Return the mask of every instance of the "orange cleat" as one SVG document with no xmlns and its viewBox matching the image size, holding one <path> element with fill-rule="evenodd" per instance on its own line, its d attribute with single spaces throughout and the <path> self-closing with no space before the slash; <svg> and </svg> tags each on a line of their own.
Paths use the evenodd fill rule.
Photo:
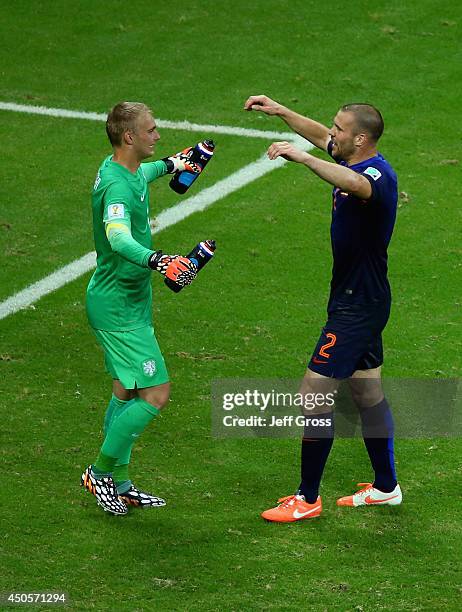
<svg viewBox="0 0 462 612">
<path fill-rule="evenodd" d="M 304 495 L 292 495 L 278 499 L 279 505 L 261 513 L 261 517 L 269 521 L 286 523 L 316 517 L 320 515 L 322 510 L 322 504 L 320 495 L 315 502 L 311 504 L 305 501 Z"/>
<path fill-rule="evenodd" d="M 398 483 L 392 492 L 383 492 L 373 487 L 371 483 L 358 483 L 358 487 L 364 487 L 352 495 L 340 498 L 336 501 L 338 506 L 344 506 L 355 507 L 365 505 L 399 505 L 402 501 L 402 492 Z"/>
</svg>

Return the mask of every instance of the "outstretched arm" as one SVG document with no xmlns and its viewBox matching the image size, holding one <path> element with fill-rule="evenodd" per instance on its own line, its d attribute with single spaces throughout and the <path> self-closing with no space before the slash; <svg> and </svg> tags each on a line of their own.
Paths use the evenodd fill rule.
<svg viewBox="0 0 462 612">
<path fill-rule="evenodd" d="M 190 147 L 172 156 L 152 162 L 143 163 L 141 164 L 142 170 L 148 183 L 166 174 L 172 174 L 176 172 L 180 172 L 185 170 L 196 173 L 200 173 L 201 169 L 196 163 L 190 161 L 187 154 L 192 149 Z"/>
<path fill-rule="evenodd" d="M 320 159 L 301 150 L 292 144 L 287 142 L 276 142 L 271 145 L 268 150 L 268 157 L 273 160 L 280 156 L 290 161 L 303 164 L 322 179 L 345 192 L 352 194 L 363 200 L 368 200 L 372 195 L 372 188 L 370 182 L 362 175 L 347 167 L 331 162 Z"/>
<path fill-rule="evenodd" d="M 244 110 L 251 111 L 258 111 L 266 114 L 279 116 L 294 131 L 311 142 L 317 147 L 323 150 L 327 150 L 327 146 L 330 139 L 329 129 L 320 123 L 299 114 L 295 112 L 264 95 L 256 95 L 248 98 L 244 105 Z"/>
<path fill-rule="evenodd" d="M 124 221 L 120 221 L 116 222 L 112 221 L 105 224 L 106 235 L 110 244 L 112 250 L 117 253 L 125 259 L 141 267 L 148 267 L 149 260 L 154 253 L 153 249 L 148 249 L 135 240 L 131 233 L 130 224 Z"/>
<path fill-rule="evenodd" d="M 196 265 L 186 258 L 178 255 L 165 255 L 161 250 L 155 251 L 146 248 L 136 241 L 132 236 L 129 223 L 111 222 L 106 224 L 106 235 L 113 251 L 117 253 L 127 260 L 141 267 L 145 267 L 155 270 L 181 286 L 189 285 L 194 279 L 197 273 L 197 269 Z"/>
</svg>

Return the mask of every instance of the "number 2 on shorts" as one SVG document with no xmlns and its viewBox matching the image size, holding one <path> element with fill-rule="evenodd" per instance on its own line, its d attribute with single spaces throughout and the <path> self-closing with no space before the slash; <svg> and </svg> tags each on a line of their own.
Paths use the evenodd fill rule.
<svg viewBox="0 0 462 612">
<path fill-rule="evenodd" d="M 337 340 L 337 338 L 335 334 L 331 333 L 327 333 L 326 336 L 329 340 L 328 342 L 321 346 L 320 350 L 319 351 L 319 355 L 324 357 L 329 359 L 331 355 L 326 350 L 334 346 Z"/>
</svg>

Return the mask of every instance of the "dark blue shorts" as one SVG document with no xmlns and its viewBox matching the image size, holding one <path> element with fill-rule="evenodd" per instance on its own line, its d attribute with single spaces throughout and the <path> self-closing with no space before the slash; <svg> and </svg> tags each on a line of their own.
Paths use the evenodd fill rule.
<svg viewBox="0 0 462 612">
<path fill-rule="evenodd" d="M 328 314 L 328 318 L 308 365 L 309 369 L 324 376 L 341 379 L 350 377 L 357 370 L 364 370 L 376 368 L 383 363 L 382 332 L 389 318 L 390 304 L 381 304 L 377 306 L 361 305 L 348 305 L 335 307 Z"/>
</svg>

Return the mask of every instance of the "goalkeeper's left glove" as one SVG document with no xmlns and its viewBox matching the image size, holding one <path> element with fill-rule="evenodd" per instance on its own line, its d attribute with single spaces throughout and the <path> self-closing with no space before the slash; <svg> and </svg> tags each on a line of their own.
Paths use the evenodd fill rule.
<svg viewBox="0 0 462 612">
<path fill-rule="evenodd" d="M 197 266 L 188 258 L 177 255 L 172 256 L 163 254 L 162 251 L 155 251 L 148 261 L 148 264 L 151 269 L 159 271 L 162 275 L 183 287 L 192 283 L 197 274 Z"/>
<path fill-rule="evenodd" d="M 192 147 L 188 147 L 182 151 L 172 156 L 162 159 L 167 167 L 167 173 L 172 174 L 178 172 L 186 171 L 194 173 L 200 173 L 202 169 L 200 165 L 190 160 L 190 152 L 192 151 Z"/>
</svg>

